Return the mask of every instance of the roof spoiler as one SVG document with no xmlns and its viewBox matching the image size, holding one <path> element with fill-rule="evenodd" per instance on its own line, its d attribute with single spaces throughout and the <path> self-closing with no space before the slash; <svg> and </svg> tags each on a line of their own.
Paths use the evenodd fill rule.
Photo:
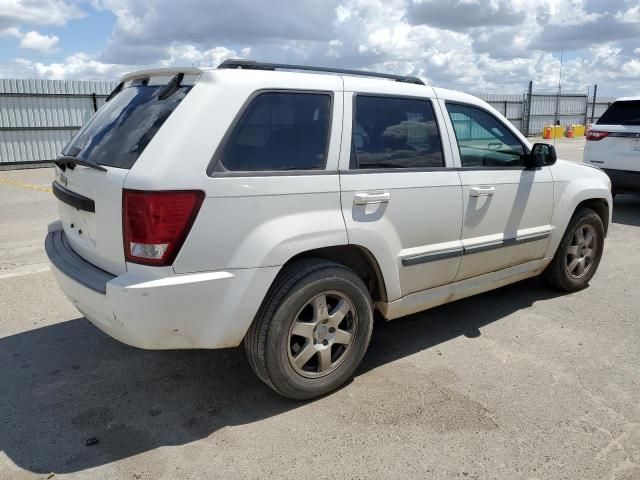
<svg viewBox="0 0 640 480">
<path fill-rule="evenodd" d="M 192 75 L 198 75 L 202 73 L 202 69 L 195 67 L 186 67 L 182 68 L 163 68 L 139 70 L 124 75 L 120 80 L 121 84 L 137 78 L 146 78 L 154 76 L 166 76 L 173 77 L 179 74 L 183 74 L 183 76 Z"/>
</svg>

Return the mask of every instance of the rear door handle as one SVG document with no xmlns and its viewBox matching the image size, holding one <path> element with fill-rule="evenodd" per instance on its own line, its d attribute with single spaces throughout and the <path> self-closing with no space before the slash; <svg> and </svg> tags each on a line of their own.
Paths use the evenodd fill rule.
<svg viewBox="0 0 640 480">
<path fill-rule="evenodd" d="M 354 196 L 354 205 L 378 204 L 387 203 L 390 201 L 390 192 L 377 192 L 375 193 L 356 193 Z"/>
<path fill-rule="evenodd" d="M 495 187 L 489 186 L 479 186 L 475 187 L 471 187 L 470 190 L 470 196 L 473 197 L 489 196 L 493 196 L 495 192 Z"/>
</svg>

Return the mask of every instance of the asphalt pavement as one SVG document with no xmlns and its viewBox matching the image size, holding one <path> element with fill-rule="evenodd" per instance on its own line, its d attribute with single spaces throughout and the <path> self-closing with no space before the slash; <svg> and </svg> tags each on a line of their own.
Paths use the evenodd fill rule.
<svg viewBox="0 0 640 480">
<path fill-rule="evenodd" d="M 121 344 L 98 331 L 76 311 L 59 290 L 47 265 L 42 243 L 47 224 L 58 217 L 53 197 L 47 190 L 54 174 L 51 169 L 0 172 L 0 478 L 154 479 L 199 478 L 363 478 L 640 479 L 640 197 L 621 195 L 615 198 L 614 215 L 602 263 L 589 288 L 571 295 L 559 295 L 536 278 L 389 323 L 377 321 L 369 351 L 354 380 L 339 391 L 313 402 L 293 402 L 279 397 L 253 375 L 240 349 L 209 351 L 144 351 Z M 558 142 L 560 157 L 579 161 L 582 142 Z"/>
</svg>

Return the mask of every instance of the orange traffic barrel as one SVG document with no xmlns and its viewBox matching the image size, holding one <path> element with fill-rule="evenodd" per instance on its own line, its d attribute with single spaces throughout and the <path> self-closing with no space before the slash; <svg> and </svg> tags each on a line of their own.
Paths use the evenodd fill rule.
<svg viewBox="0 0 640 480">
<path fill-rule="evenodd" d="M 552 134 L 552 127 L 548 126 L 545 126 L 544 129 L 543 134 L 543 138 L 546 139 L 550 139 Z"/>
</svg>

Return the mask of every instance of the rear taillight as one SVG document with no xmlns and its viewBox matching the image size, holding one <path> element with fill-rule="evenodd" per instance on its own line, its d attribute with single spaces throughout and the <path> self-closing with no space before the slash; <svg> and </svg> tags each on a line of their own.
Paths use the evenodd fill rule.
<svg viewBox="0 0 640 480">
<path fill-rule="evenodd" d="M 608 136 L 610 132 L 599 131 L 589 130 L 586 135 L 586 140 L 589 141 L 597 141 L 602 139 Z"/>
<path fill-rule="evenodd" d="M 128 190 L 124 189 L 123 194 L 123 230 L 125 257 L 127 262 L 158 266 L 166 266 L 171 265 L 186 238 L 204 199 L 204 191 L 179 191 L 159 192 Z"/>
</svg>

